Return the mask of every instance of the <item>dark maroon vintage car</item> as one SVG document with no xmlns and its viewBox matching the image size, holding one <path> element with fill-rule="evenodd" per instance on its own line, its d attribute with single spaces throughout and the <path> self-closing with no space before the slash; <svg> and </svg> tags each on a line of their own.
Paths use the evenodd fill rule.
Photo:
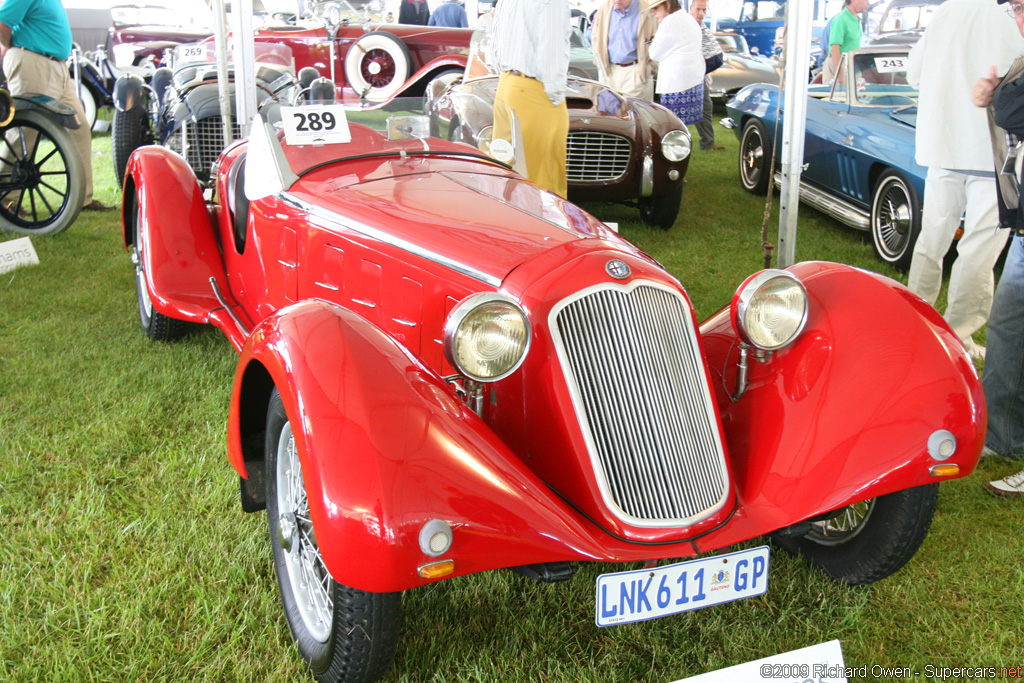
<svg viewBox="0 0 1024 683">
<path fill-rule="evenodd" d="M 375 102 L 385 101 L 399 94 L 419 96 L 431 80 L 449 71 L 461 72 L 465 68 L 473 31 L 469 29 L 402 25 L 369 21 L 345 4 L 331 2 L 320 5 L 317 19 L 290 24 L 279 22 L 256 30 L 256 41 L 288 45 L 294 56 L 294 72 L 310 65 L 335 82 L 339 90 L 339 99 L 359 98 Z M 180 44 L 212 39 L 212 30 L 203 26 L 183 27 L 115 24 L 111 29 L 110 48 L 118 66 L 136 65 L 151 59 L 159 66 L 166 50 Z"/>
</svg>

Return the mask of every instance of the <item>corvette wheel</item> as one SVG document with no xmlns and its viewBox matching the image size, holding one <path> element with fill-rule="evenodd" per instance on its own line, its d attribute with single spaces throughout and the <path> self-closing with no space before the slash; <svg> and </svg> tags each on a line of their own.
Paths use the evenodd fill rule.
<svg viewBox="0 0 1024 683">
<path fill-rule="evenodd" d="M 670 229 L 675 223 L 681 204 L 683 188 L 681 184 L 677 189 L 664 195 L 640 198 L 638 202 L 641 218 L 645 224 L 651 227 L 656 227 L 666 230 Z"/>
<path fill-rule="evenodd" d="M 143 331 L 152 339 L 159 341 L 171 341 L 179 338 L 186 332 L 187 322 L 161 314 L 154 310 L 146 279 L 144 260 L 145 242 L 148 237 L 142 229 L 139 211 L 139 202 L 137 196 L 130 198 L 131 204 L 132 246 L 131 255 L 134 271 L 140 321 Z"/>
<path fill-rule="evenodd" d="M 362 98 L 374 102 L 380 102 L 386 100 L 397 92 L 412 73 L 412 58 L 408 49 L 400 39 L 390 33 L 379 31 L 372 31 L 361 36 L 349 49 L 345 57 L 345 73 L 348 83 Z"/>
<path fill-rule="evenodd" d="M 763 122 L 758 119 L 750 119 L 743 128 L 741 139 L 739 157 L 739 167 L 741 182 L 745 190 L 755 195 L 766 195 L 771 187 L 772 173 L 769 167 L 771 154 L 767 130 Z"/>
<path fill-rule="evenodd" d="M 775 543 L 793 554 L 800 554 L 812 564 L 821 568 L 836 580 L 851 585 L 862 585 L 879 581 L 903 567 L 914 555 L 926 536 L 936 507 L 938 489 L 935 483 L 897 492 L 851 505 L 836 511 L 829 519 L 813 522 L 810 531 L 800 538 L 775 537 Z"/>
<path fill-rule="evenodd" d="M 143 107 L 136 107 L 127 111 L 121 111 L 115 108 L 112 117 L 112 150 L 116 180 L 119 187 L 123 187 L 125 173 L 129 157 L 134 150 L 146 143 L 148 135 L 146 113 Z"/>
<path fill-rule="evenodd" d="M 60 233 L 72 225 L 79 214 L 83 202 L 85 190 L 84 170 L 74 142 L 66 128 L 41 112 L 30 110 L 17 110 L 0 137 L 0 228 L 21 234 L 44 235 Z"/>
<path fill-rule="evenodd" d="M 905 176 L 897 171 L 890 170 L 881 175 L 876 185 L 873 195 L 871 213 L 871 232 L 875 251 L 881 259 L 904 271 L 908 269 L 912 258 L 914 245 L 920 231 L 921 215 L 920 201 L 915 191 Z"/>
<path fill-rule="evenodd" d="M 349 588 L 334 581 L 323 561 L 311 519 L 296 439 L 279 393 L 275 388 L 272 394 L 267 415 L 265 452 L 267 515 L 271 548 L 283 607 L 292 637 L 301 655 L 321 683 L 367 683 L 383 676 L 391 666 L 397 645 L 401 612 L 401 593 L 372 593 Z"/>
</svg>

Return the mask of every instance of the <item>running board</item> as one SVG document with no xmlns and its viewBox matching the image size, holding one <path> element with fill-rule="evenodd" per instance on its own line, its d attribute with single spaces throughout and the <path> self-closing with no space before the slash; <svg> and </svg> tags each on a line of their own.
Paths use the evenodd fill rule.
<svg viewBox="0 0 1024 683">
<path fill-rule="evenodd" d="M 870 229 L 870 214 L 866 211 L 804 182 L 800 183 L 800 200 L 822 212 L 851 227 L 866 231 Z M 782 173 L 776 173 L 774 177 L 776 187 L 781 188 Z"/>
</svg>

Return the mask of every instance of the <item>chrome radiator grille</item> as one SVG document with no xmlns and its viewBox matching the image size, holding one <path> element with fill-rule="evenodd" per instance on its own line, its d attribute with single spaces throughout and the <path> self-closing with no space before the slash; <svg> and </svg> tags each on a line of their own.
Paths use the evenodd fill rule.
<svg viewBox="0 0 1024 683">
<path fill-rule="evenodd" d="M 221 116 L 215 116 L 201 119 L 197 122 L 191 121 L 184 122 L 182 126 L 182 154 L 201 182 L 208 182 L 211 167 L 225 147 L 223 137 L 223 125 Z M 232 131 L 232 140 L 238 140 L 241 136 L 240 128 L 234 117 L 231 117 Z"/>
<path fill-rule="evenodd" d="M 559 354 L 588 445 L 595 472 L 607 501 L 624 521 L 643 526 L 684 526 L 705 518 L 724 503 L 728 488 L 728 477 L 717 428 L 715 407 L 706 377 L 693 323 L 688 307 L 678 294 L 648 284 L 626 288 L 610 285 L 570 299 L 556 307 L 554 331 Z"/>
<path fill-rule="evenodd" d="M 631 145 L 629 139 L 615 134 L 583 131 L 569 133 L 567 149 L 567 177 L 569 182 L 605 181 L 618 179 L 626 173 L 630 163 Z"/>
</svg>

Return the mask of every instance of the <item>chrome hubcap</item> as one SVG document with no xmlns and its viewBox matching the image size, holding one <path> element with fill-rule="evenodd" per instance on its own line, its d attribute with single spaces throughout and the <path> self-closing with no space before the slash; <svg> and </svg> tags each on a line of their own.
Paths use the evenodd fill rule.
<svg viewBox="0 0 1024 683">
<path fill-rule="evenodd" d="M 756 132 L 751 132 L 748 136 L 743 152 L 742 159 L 742 166 L 748 185 L 752 185 L 756 183 L 760 174 L 764 155 L 763 146 L 761 142 L 760 137 Z"/>
<path fill-rule="evenodd" d="M 893 254 L 898 254 L 902 252 L 911 229 L 912 217 L 908 196 L 900 185 L 894 183 L 882 190 L 875 219 L 879 239 L 888 251 Z"/>
<path fill-rule="evenodd" d="M 309 513 L 309 506 L 293 433 L 289 422 L 284 425 L 278 442 L 276 480 L 279 521 L 277 527 L 278 539 L 285 552 L 285 579 L 290 587 L 303 622 L 310 635 L 319 642 L 326 643 L 332 633 L 333 603 L 330 590 L 331 579 L 318 548 Z"/>
</svg>

